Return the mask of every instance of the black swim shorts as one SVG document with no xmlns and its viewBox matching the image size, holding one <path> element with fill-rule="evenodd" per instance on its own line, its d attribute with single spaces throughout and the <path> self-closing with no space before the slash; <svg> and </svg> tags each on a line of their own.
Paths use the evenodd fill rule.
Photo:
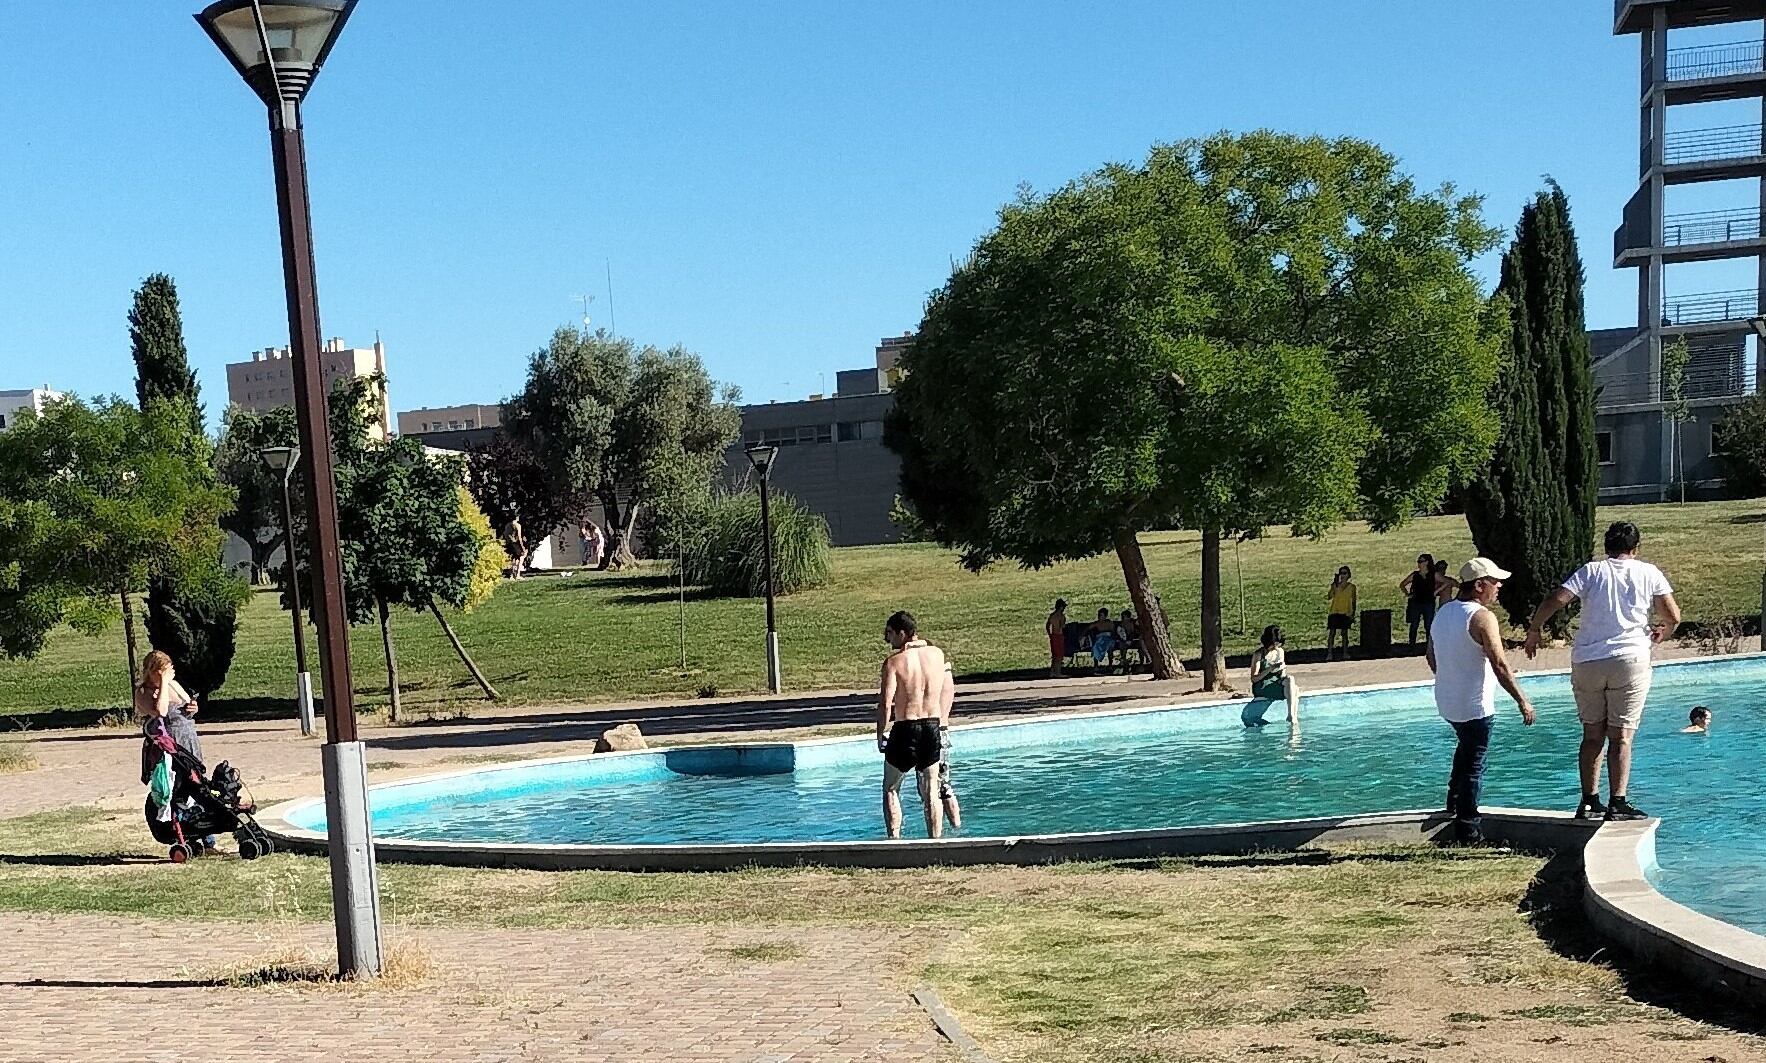
<svg viewBox="0 0 1766 1063">
<path fill-rule="evenodd" d="M 890 731 L 884 753 L 886 763 L 903 773 L 930 768 L 939 762 L 941 754 L 939 721 L 935 718 L 896 720 Z"/>
<path fill-rule="evenodd" d="M 1331 631 L 1348 631 L 1352 629 L 1353 617 L 1348 614 L 1330 613 L 1327 618 L 1327 629 Z"/>
</svg>

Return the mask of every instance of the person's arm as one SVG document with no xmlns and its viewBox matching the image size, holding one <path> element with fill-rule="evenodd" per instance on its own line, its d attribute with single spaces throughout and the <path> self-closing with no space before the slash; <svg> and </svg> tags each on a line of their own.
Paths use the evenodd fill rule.
<svg viewBox="0 0 1766 1063">
<path fill-rule="evenodd" d="M 1681 621 L 1682 615 L 1676 600 L 1671 591 L 1654 595 L 1653 601 L 1654 611 L 1662 620 L 1664 624 L 1652 625 L 1652 642 L 1658 642 L 1676 630 Z"/>
<path fill-rule="evenodd" d="M 1481 609 L 1472 619 L 1469 632 L 1484 653 L 1492 668 L 1499 683 L 1517 704 L 1526 725 L 1532 725 L 1536 718 L 1534 708 L 1520 687 L 1517 679 L 1508 662 L 1501 639 L 1499 626 L 1494 614 L 1487 609 Z"/>
<path fill-rule="evenodd" d="M 951 663 L 947 660 L 944 665 L 945 679 L 941 698 L 940 715 L 941 725 L 948 728 L 954 701 L 954 671 Z"/>
<path fill-rule="evenodd" d="M 184 703 L 184 711 L 186 715 L 193 716 L 197 713 L 198 709 L 197 699 L 193 696 L 175 680 L 172 680 L 175 698 Z"/>
<path fill-rule="evenodd" d="M 1426 649 L 1425 656 L 1427 664 L 1432 674 L 1437 673 L 1437 663 L 1434 651 L 1435 646 L 1434 639 L 1430 638 L 1426 644 Z"/>
<path fill-rule="evenodd" d="M 1413 588 L 1417 573 L 1412 572 L 1400 581 L 1399 588 L 1402 594 L 1409 596 Z"/>
<path fill-rule="evenodd" d="M 890 665 L 892 659 L 884 662 L 881 673 L 879 698 L 876 717 L 876 737 L 880 751 L 885 744 L 887 731 L 890 721 L 891 710 L 897 685 L 897 677 Z"/>
<path fill-rule="evenodd" d="M 172 695 L 171 683 L 162 682 L 154 699 L 153 714 L 162 719 L 168 714 Z"/>
<path fill-rule="evenodd" d="M 1554 616 L 1576 598 L 1569 586 L 1560 586 L 1549 595 L 1540 605 L 1531 619 L 1524 645 L 1525 652 L 1529 659 L 1534 658 L 1542 641 L 1544 625 Z"/>
<path fill-rule="evenodd" d="M 1358 589 L 1352 586 L 1351 594 L 1349 615 L 1353 617 L 1357 616 L 1359 611 L 1358 606 Z"/>
</svg>

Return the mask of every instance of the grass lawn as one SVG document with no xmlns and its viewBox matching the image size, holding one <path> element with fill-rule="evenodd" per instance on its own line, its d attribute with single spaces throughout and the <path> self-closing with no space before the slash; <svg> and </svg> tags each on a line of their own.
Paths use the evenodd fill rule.
<svg viewBox="0 0 1766 1063">
<path fill-rule="evenodd" d="M 800 954 L 794 940 L 823 926 L 923 927 L 929 946 L 922 971 L 993 1056 L 1001 1061 L 1298 1059 L 1563 1060 L 1621 1058 L 1673 1059 L 1760 1058 L 1766 1042 L 1636 1002 L 1624 992 L 1621 975 L 1573 937 L 1574 904 L 1540 857 L 1506 852 L 1364 847 L 1240 859 L 883 872 L 804 869 L 720 874 L 650 874 L 476 870 L 383 864 L 380 872 L 391 941 L 419 926 L 583 927 L 697 925 L 768 931 L 746 959 L 761 965 Z M 174 920 L 239 919 L 262 926 L 329 918 L 326 864 L 319 858 L 281 855 L 252 863 L 220 858 L 173 869 L 146 837 L 138 813 L 79 808 L 3 821 L 7 853 L 0 857 L 0 910 L 129 914 Z"/>
<path fill-rule="evenodd" d="M 745 694 L 765 688 L 761 601 L 688 597 L 685 606 L 686 667 L 680 657 L 681 613 L 670 578 L 661 567 L 624 575 L 590 573 L 505 584 L 491 603 L 455 622 L 461 636 L 509 703 L 590 702 L 716 692 Z M 927 545 L 837 549 L 830 585 L 781 600 L 779 620 L 786 685 L 794 689 L 866 686 L 875 679 L 883 619 L 898 607 L 915 611 L 927 635 L 947 647 L 963 677 L 1033 671 L 1047 664 L 1041 623 L 1054 597 L 1066 596 L 1075 619 L 1128 605 L 1121 574 L 1113 554 L 1030 573 L 1006 565 L 979 575 L 962 571 L 949 552 Z M 1385 536 L 1351 524 L 1316 542 L 1277 535 L 1241 546 L 1246 621 L 1240 628 L 1235 551 L 1224 551 L 1228 652 L 1247 652 L 1264 623 L 1284 625 L 1292 648 L 1323 642 L 1323 595 L 1331 573 L 1340 562 L 1354 567 L 1364 608 L 1392 607 L 1403 620 L 1397 584 L 1422 550 L 1457 560 L 1470 555 L 1471 543 L 1462 517 L 1426 518 Z M 1763 502 L 1755 501 L 1628 507 L 1601 515 L 1635 520 L 1645 531 L 1645 554 L 1668 570 L 1689 619 L 1709 621 L 1759 613 Z M 125 701 L 126 676 L 118 627 L 97 639 L 59 630 L 36 661 L 0 661 L 0 714 L 35 715 L 41 724 L 86 722 Z M 244 612 L 237 655 L 226 687 L 208 706 L 214 716 L 288 713 L 293 663 L 288 621 L 271 594 L 259 594 Z M 394 624 L 406 704 L 420 709 L 476 700 L 477 693 L 430 616 L 402 613 Z M 1182 646 L 1196 647 L 1200 547 L 1191 532 L 1145 535 L 1145 556 Z M 386 680 L 376 627 L 355 629 L 352 652 L 359 705 L 384 705 Z"/>
</svg>

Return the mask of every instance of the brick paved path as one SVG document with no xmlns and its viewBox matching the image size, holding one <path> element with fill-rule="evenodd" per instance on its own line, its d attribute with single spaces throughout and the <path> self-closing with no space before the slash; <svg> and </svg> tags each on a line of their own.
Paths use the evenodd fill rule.
<svg viewBox="0 0 1766 1063">
<path fill-rule="evenodd" d="M 190 927 L 106 917 L 0 916 L 0 1061 L 269 1061 L 603 1061 L 956 1061 L 910 994 L 913 959 L 925 956 L 925 939 L 864 929 L 811 927 L 769 932 L 708 928 L 624 929 L 592 931 L 405 930 L 432 962 L 430 975 L 418 986 L 397 989 L 326 986 L 215 987 L 201 983 L 232 967 L 265 963 L 292 946 L 307 946 L 321 959 L 332 949 L 328 926 L 280 927 L 267 931 L 221 923 Z M 721 950 L 770 941 L 796 946 L 792 958 L 757 962 Z"/>
</svg>

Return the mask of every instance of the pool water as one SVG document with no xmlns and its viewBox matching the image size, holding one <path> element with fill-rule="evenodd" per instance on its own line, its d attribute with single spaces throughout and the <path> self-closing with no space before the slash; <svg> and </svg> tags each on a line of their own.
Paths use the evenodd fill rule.
<svg viewBox="0 0 1766 1063">
<path fill-rule="evenodd" d="M 960 729 L 953 734 L 953 782 L 964 808 L 963 835 L 986 836 L 1159 828 L 1442 807 L 1453 742 L 1452 730 L 1436 716 L 1427 685 L 1303 699 L 1301 733 L 1292 737 L 1278 707 L 1261 731 L 1243 727 L 1238 704 Z M 376 791 L 375 832 L 408 839 L 525 843 L 730 843 L 881 838 L 880 758 L 868 739 L 798 746 L 795 770 L 771 774 L 691 775 L 668 770 L 660 757 L 635 757 L 617 772 L 596 774 L 579 762 L 537 783 L 529 769 L 504 770 L 488 789 L 431 786 L 424 797 L 397 798 L 400 788 Z M 1729 922 L 1766 932 L 1766 720 L 1766 657 L 1659 667 L 1634 757 L 1632 800 L 1663 821 L 1657 845 L 1657 886 L 1671 897 Z M 1541 676 L 1524 681 L 1540 712 L 1537 725 L 1525 728 L 1507 698 L 1501 700 L 1481 799 L 1483 805 L 1573 810 L 1577 802 L 1576 750 L 1580 731 L 1565 677 Z M 1713 734 L 1679 734 L 1693 703 L 1713 709 Z M 911 778 L 904 787 L 906 834 L 924 831 Z"/>
</svg>

